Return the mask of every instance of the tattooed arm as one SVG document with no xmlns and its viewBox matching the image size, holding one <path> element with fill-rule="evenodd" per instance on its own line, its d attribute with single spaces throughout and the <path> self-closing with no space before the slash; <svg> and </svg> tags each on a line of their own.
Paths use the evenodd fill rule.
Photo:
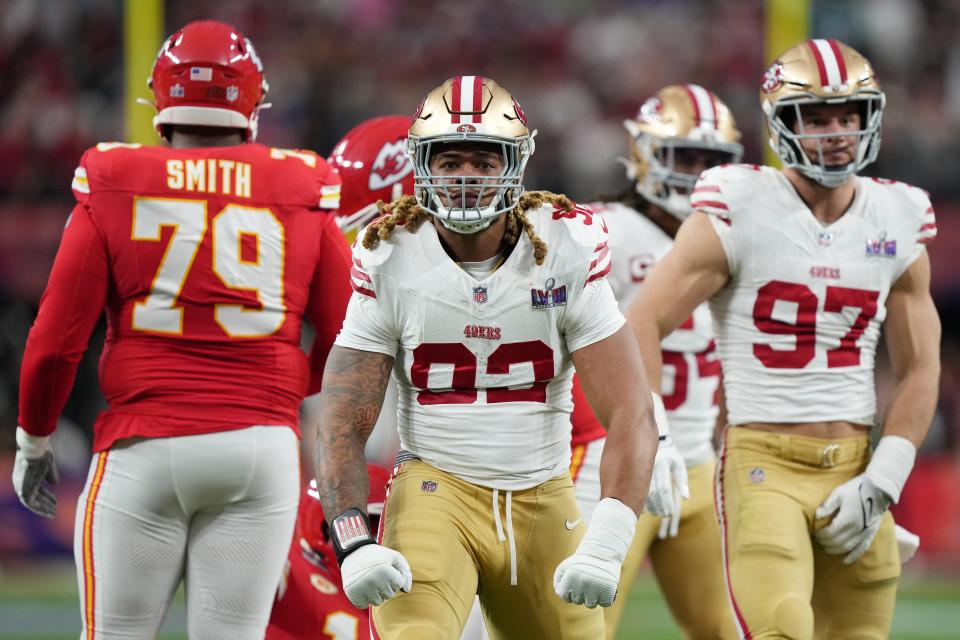
<svg viewBox="0 0 960 640">
<path fill-rule="evenodd" d="M 347 509 L 354 507 L 365 513 L 369 489 L 369 481 L 364 455 L 364 446 L 373 429 L 380 411 L 394 359 L 382 353 L 363 351 L 336 345 L 331 350 L 325 366 L 320 396 L 319 424 L 314 455 L 316 475 L 319 497 L 328 522 Z"/>
<path fill-rule="evenodd" d="M 341 572 L 344 592 L 353 604 L 361 609 L 380 604 L 400 591 L 411 591 L 413 578 L 409 564 L 401 553 L 377 543 L 375 534 L 366 521 L 369 479 L 363 453 L 365 443 L 372 431 L 381 408 L 393 361 L 393 356 L 335 345 L 330 352 L 325 368 L 320 396 L 320 420 L 315 452 L 316 474 L 319 496 L 327 521 L 331 523 L 331 535 Z M 364 520 L 364 527 L 357 524 L 359 519 Z"/>
</svg>

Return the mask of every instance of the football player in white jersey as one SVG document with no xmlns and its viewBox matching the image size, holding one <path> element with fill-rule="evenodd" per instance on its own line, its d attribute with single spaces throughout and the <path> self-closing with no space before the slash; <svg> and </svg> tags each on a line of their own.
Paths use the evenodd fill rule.
<svg viewBox="0 0 960 640">
<path fill-rule="evenodd" d="M 674 487 L 673 513 L 665 518 L 649 512 L 642 515 L 621 574 L 620 592 L 627 595 L 643 558 L 649 554 L 657 579 L 673 614 L 686 637 L 713 640 L 735 637 L 724 591 L 719 529 L 713 508 L 714 434 L 719 411 L 720 362 L 716 354 L 709 309 L 702 303 L 684 323 L 660 342 L 664 364 L 662 387 L 671 436 L 688 470 L 690 498 L 683 503 Z M 635 118 L 624 121 L 630 140 L 630 158 L 623 160 L 631 183 L 627 190 L 610 201 L 591 206 L 608 223 L 612 268 L 608 277 L 621 309 L 626 309 L 640 287 L 649 269 L 669 250 L 681 222 L 691 214 L 690 196 L 700 172 L 723 163 L 738 162 L 742 155 L 739 132 L 728 108 L 715 94 L 696 84 L 666 86 L 643 104 Z M 573 459 L 571 470 L 581 510 L 588 515 L 599 498 L 599 462 L 606 434 L 575 390 L 573 421 Z M 605 613 L 607 638 L 614 638 L 626 599 L 620 597 Z"/>
<path fill-rule="evenodd" d="M 929 291 L 930 263 L 924 246 L 937 234 L 933 212 L 925 191 L 899 182 L 855 175 L 877 157 L 885 98 L 869 62 L 853 49 L 835 40 L 813 39 L 789 48 L 766 72 L 760 94 L 770 140 L 784 168 L 731 165 L 704 171 L 693 192 L 694 212 L 681 227 L 672 250 L 655 266 L 628 313 L 654 381 L 660 380 L 659 340 L 681 324 L 701 302 L 709 299 L 722 366 L 728 421 L 716 487 L 729 599 L 738 633 L 745 638 L 886 638 L 891 626 L 900 566 L 893 522 L 887 508 L 898 500 L 935 410 L 938 388 L 940 323 Z M 872 454 L 868 434 L 875 420 L 874 359 L 882 324 L 897 383 Z"/>
<path fill-rule="evenodd" d="M 499 84 L 480 76 L 459 76 L 430 91 L 417 110 L 409 131 L 408 150 L 414 162 L 416 196 L 397 199 L 364 233 L 354 252 L 353 299 L 324 375 L 316 456 L 319 496 L 330 521 L 347 595 L 358 607 L 372 606 L 373 629 L 381 638 L 457 638 L 478 594 L 491 638 L 602 638 L 604 617 L 596 605 L 610 606 L 650 479 L 659 434 L 638 349 L 605 278 L 610 262 L 604 222 L 562 196 L 541 192 L 523 193 L 522 176 L 534 146 L 521 106 Z M 612 444 L 602 459 L 602 497 L 588 526 L 582 526 L 569 473 L 571 388 L 574 363 Z M 361 450 L 377 416 L 391 369 L 400 389 L 398 422 L 401 446 L 377 542 L 358 507 L 368 493 Z"/>
</svg>

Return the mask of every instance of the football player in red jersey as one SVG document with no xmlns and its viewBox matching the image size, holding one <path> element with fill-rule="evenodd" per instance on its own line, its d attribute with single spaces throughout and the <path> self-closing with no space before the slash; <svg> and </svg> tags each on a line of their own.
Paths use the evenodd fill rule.
<svg viewBox="0 0 960 640">
<path fill-rule="evenodd" d="M 337 217 L 339 226 L 352 242 L 358 232 L 380 215 L 377 206 L 378 199 L 389 203 L 403 195 L 413 195 L 413 166 L 406 153 L 406 138 L 410 120 L 409 116 L 389 115 L 369 119 L 355 126 L 335 145 L 327 160 L 336 170 L 342 179 L 342 195 Z"/>
<path fill-rule="evenodd" d="M 369 613 L 356 608 L 343 593 L 341 574 L 317 492 L 316 483 L 313 479 L 304 489 L 301 495 L 296 528 L 266 633 L 267 640 L 312 640 L 318 638 L 331 638 L 335 640 L 353 640 L 370 638 Z M 367 511 L 372 526 L 376 527 L 383 510 L 389 476 L 389 472 L 379 466 L 367 464 L 370 486 Z"/>
<path fill-rule="evenodd" d="M 100 383 L 109 405 L 94 425 L 94 459 L 77 509 L 75 547 L 85 637 L 153 637 L 181 580 L 186 584 L 189 636 L 201 638 L 262 638 L 293 530 L 299 489 L 298 409 L 341 324 L 349 296 L 349 250 L 329 211 L 338 207 L 340 178 L 313 152 L 276 149 L 253 143 L 267 85 L 254 45 L 233 27 L 213 20 L 188 23 L 163 43 L 150 77 L 157 110 L 155 125 L 170 147 L 102 143 L 84 153 L 72 184 L 77 203 L 68 221 L 22 362 L 14 486 L 24 505 L 42 515 L 52 516 L 57 503 L 45 481 L 56 482 L 56 473 L 49 441 L 95 323 L 106 308 L 109 330 L 100 363 Z M 300 348 L 301 320 L 306 314 L 318 333 L 311 364 Z"/>
</svg>

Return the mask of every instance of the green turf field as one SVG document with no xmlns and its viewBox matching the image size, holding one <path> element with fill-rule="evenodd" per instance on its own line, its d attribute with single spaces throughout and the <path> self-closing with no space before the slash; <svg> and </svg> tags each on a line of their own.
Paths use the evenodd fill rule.
<svg viewBox="0 0 960 640">
<path fill-rule="evenodd" d="M 0 639 L 63 640 L 77 638 L 79 631 L 79 612 L 75 580 L 72 564 L 60 564 L 51 566 L 24 568 L 3 567 L 0 571 Z M 960 578 L 946 579 L 908 574 L 901 586 L 892 637 L 899 640 L 944 640 L 960 638 Z M 630 600 L 618 638 L 660 640 L 679 638 L 652 578 L 648 573 L 644 573 L 630 594 Z M 166 639 L 186 639 L 185 615 L 182 594 L 178 594 L 160 637 Z"/>
</svg>

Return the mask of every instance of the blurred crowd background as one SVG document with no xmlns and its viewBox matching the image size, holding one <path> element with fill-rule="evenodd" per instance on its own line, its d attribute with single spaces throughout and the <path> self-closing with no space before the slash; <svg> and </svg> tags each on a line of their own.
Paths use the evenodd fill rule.
<svg viewBox="0 0 960 640">
<path fill-rule="evenodd" d="M 454 74 L 480 74 L 494 78 L 517 97 L 539 134 L 526 185 L 563 192 L 583 202 L 622 189 L 626 180 L 616 157 L 628 154 L 622 121 L 663 84 L 693 82 L 710 88 L 730 106 L 742 130 L 747 162 L 761 162 L 766 141 L 757 97 L 760 77 L 768 62 L 763 47 L 764 3 L 759 0 L 487 0 L 480 2 L 441 0 L 167 0 L 165 34 L 190 20 L 212 17 L 230 22 L 252 39 L 265 65 L 273 108 L 262 114 L 259 140 L 273 146 L 311 148 L 325 155 L 344 132 L 368 116 L 411 113 L 426 92 Z M 8 481 L 16 423 L 19 368 L 22 351 L 72 201 L 69 185 L 81 151 L 99 141 L 123 140 L 123 7 L 120 0 L 0 0 L 0 281 L 0 521 L 0 559 L 24 547 L 69 553 L 73 505 L 63 499 L 57 526 L 45 527 L 17 505 Z M 868 173 L 910 182 L 929 190 L 938 214 L 940 237 L 931 246 L 935 297 L 945 326 L 940 408 L 898 516 L 921 534 L 926 562 L 960 570 L 960 470 L 960 165 L 960 3 L 949 0 L 812 0 L 811 36 L 841 39 L 871 59 L 887 94 L 880 159 Z M 103 326 L 95 334 L 57 434 L 57 452 L 68 483 L 77 493 L 87 470 L 90 427 L 103 402 L 98 390 L 96 369 Z M 890 375 L 882 365 L 877 379 L 882 398 L 890 396 Z M 144 77 L 141 96 L 150 98 Z"/>
</svg>

